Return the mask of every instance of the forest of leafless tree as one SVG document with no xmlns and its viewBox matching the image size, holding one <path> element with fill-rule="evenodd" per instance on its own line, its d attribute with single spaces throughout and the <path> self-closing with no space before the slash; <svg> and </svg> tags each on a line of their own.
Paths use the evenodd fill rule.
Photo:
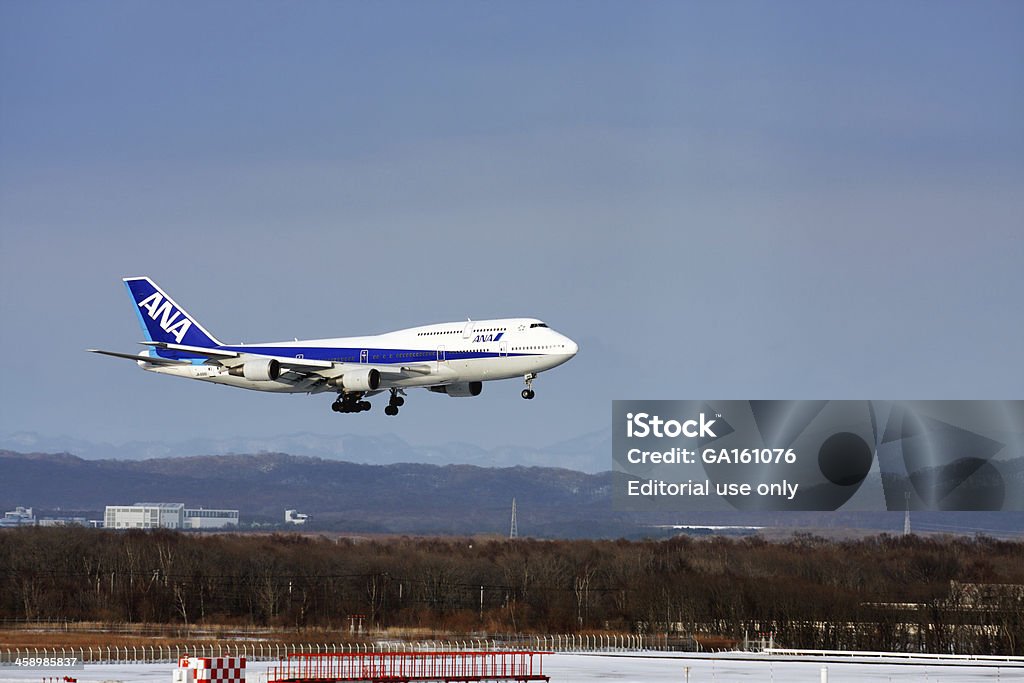
<svg viewBox="0 0 1024 683">
<path fill-rule="evenodd" d="M 337 539 L 295 535 L 203 534 L 162 531 L 116 532 L 75 528 L 25 528 L 0 532 L 0 619 L 267 625 L 285 628 L 330 627 L 345 630 L 351 616 L 359 613 L 372 628 L 405 627 L 487 634 L 602 632 L 713 634 L 737 639 L 771 632 L 775 642 L 793 647 L 1024 654 L 1024 543 L 978 538 L 877 537 L 850 542 L 799 536 L 781 543 L 758 539 L 684 538 L 661 541 L 558 541 L 439 538 Z"/>
</svg>

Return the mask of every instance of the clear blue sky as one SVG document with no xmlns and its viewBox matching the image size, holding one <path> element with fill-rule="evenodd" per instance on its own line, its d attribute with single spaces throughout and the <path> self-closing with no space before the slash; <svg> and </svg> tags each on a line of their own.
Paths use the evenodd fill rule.
<svg viewBox="0 0 1024 683">
<path fill-rule="evenodd" d="M 544 444 L 606 427 L 615 398 L 1021 398 L 1024 382 L 1024 4 L 1018 2 L 442 2 L 8 2 L 0 10 L 0 432 L 27 430 L 111 441 L 287 433 L 394 433 L 413 443 Z M 577 359 L 537 380 L 538 399 L 521 401 L 519 381 L 490 384 L 476 401 L 416 392 L 400 416 L 332 414 L 329 396 L 273 396 L 154 376 L 121 361 L 85 354 L 87 346 L 132 351 L 141 337 L 120 277 L 150 274 L 219 338 L 247 342 L 360 334 L 467 317 L 538 316 L 581 343 Z"/>
</svg>

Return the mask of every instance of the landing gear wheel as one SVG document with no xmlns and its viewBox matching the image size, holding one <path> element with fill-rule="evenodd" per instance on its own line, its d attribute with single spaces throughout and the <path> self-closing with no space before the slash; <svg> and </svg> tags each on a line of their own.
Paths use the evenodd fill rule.
<svg viewBox="0 0 1024 683">
<path fill-rule="evenodd" d="M 535 394 L 532 388 L 532 383 L 536 376 L 536 373 L 529 373 L 524 376 L 526 387 L 521 393 L 522 398 L 529 400 L 534 398 Z"/>
<path fill-rule="evenodd" d="M 397 415 L 400 407 L 404 405 L 405 399 L 399 395 L 399 388 L 392 388 L 390 391 L 389 403 L 385 410 L 385 414 L 392 416 Z"/>
<path fill-rule="evenodd" d="M 353 413 L 365 411 L 371 409 L 371 405 L 368 401 L 362 400 L 362 393 L 350 393 L 348 394 L 339 394 L 336 400 L 332 403 L 331 407 L 334 412 L 345 413 Z"/>
</svg>

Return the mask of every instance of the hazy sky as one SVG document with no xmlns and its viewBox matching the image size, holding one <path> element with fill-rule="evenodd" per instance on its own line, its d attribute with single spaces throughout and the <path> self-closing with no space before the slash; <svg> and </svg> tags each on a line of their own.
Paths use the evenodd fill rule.
<svg viewBox="0 0 1024 683">
<path fill-rule="evenodd" d="M 1024 4 L 1018 2 L 404 2 L 7 2 L 0 11 L 0 433 L 26 430 L 121 442 L 128 440 L 288 433 L 394 433 L 412 443 L 545 444 L 605 427 L 615 398 L 1023 398 L 1024 352 Z M 343 336 L 471 317 L 536 316 L 581 343 L 576 360 L 537 379 L 537 400 L 522 401 L 520 380 L 488 384 L 477 400 L 414 392 L 400 416 L 332 413 L 330 395 L 283 397 L 146 374 L 129 362 L 84 353 L 90 347 L 134 352 L 141 335 L 120 277 L 149 274 L 217 336 L 228 342 Z"/>
</svg>

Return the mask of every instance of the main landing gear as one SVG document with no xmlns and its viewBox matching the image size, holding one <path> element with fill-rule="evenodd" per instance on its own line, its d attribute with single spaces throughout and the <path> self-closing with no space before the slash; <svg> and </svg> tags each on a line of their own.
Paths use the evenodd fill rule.
<svg viewBox="0 0 1024 683">
<path fill-rule="evenodd" d="M 389 403 L 384 410 L 385 414 L 389 416 L 397 416 L 399 409 L 405 403 L 405 399 L 399 394 L 399 390 L 393 387 L 390 391 L 390 396 Z"/>
<path fill-rule="evenodd" d="M 370 410 L 372 406 L 369 401 L 361 400 L 363 395 L 354 393 L 348 394 L 341 393 L 332 405 L 332 410 L 336 412 L 347 413 L 361 412 Z"/>
<path fill-rule="evenodd" d="M 332 410 L 336 412 L 345 413 L 356 413 L 370 410 L 372 406 L 369 401 L 363 400 L 364 393 L 340 393 L 332 405 Z M 398 414 L 400 407 L 404 405 L 405 400 L 400 393 L 404 393 L 399 389 L 391 388 L 389 402 L 384 411 L 388 416 L 394 416 Z"/>
<path fill-rule="evenodd" d="M 534 398 L 535 393 L 532 387 L 533 380 L 536 378 L 536 373 L 529 373 L 524 376 L 526 387 L 521 393 L 522 398 L 529 400 Z"/>
</svg>

